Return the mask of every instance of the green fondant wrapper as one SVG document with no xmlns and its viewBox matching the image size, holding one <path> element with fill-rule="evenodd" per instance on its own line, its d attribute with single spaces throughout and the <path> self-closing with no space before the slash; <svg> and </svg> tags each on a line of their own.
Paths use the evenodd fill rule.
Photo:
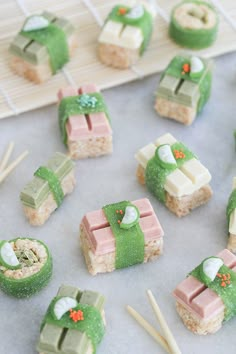
<svg viewBox="0 0 236 354">
<path fill-rule="evenodd" d="M 79 100 L 82 95 L 68 97 L 64 97 L 60 102 L 59 107 L 59 124 L 61 135 L 61 137 L 65 145 L 67 145 L 67 141 L 66 124 L 69 117 L 74 115 L 78 115 L 83 114 L 81 115 L 96 113 L 104 112 L 106 115 L 110 123 L 110 119 L 107 107 L 104 101 L 102 94 L 98 92 L 94 92 L 96 93 L 85 94 L 91 98 L 94 97 L 98 100 L 97 101 L 94 107 L 88 106 L 86 107 L 81 105 Z"/>
<path fill-rule="evenodd" d="M 36 241 L 44 246 L 46 250 L 48 258 L 46 262 L 43 266 L 39 271 L 31 276 L 25 278 L 19 279 L 15 279 L 7 277 L 0 271 L 0 289 L 9 295 L 19 298 L 29 297 L 38 292 L 48 284 L 51 278 L 53 268 L 52 257 L 46 245 L 42 242 L 38 240 L 35 240 Z M 14 239 L 8 242 L 16 242 L 19 238 Z M 25 239 L 34 240 L 30 238 L 22 238 Z"/>
<path fill-rule="evenodd" d="M 51 23 L 48 27 L 43 29 L 30 31 L 29 32 L 21 31 L 20 34 L 42 45 L 46 46 L 49 55 L 52 72 L 54 74 L 66 64 L 69 60 L 69 52 L 66 34 L 64 32 L 61 28 Z"/>
<path fill-rule="evenodd" d="M 199 49 L 206 48 L 212 45 L 215 41 L 217 36 L 219 20 L 216 13 L 217 20 L 215 26 L 209 29 L 200 29 L 196 30 L 196 29 L 183 28 L 176 20 L 174 16 L 175 11 L 177 7 L 181 6 L 184 2 L 191 3 L 203 4 L 215 11 L 214 7 L 207 3 L 202 1 L 198 1 L 185 1 L 175 7 L 172 11 L 170 24 L 169 29 L 169 34 L 172 39 L 181 46 L 193 49 Z"/>
<path fill-rule="evenodd" d="M 230 216 L 232 212 L 233 212 L 235 208 L 236 210 L 236 189 L 234 189 L 231 194 L 229 198 L 229 199 L 226 211 L 228 226 L 230 222 Z"/>
<path fill-rule="evenodd" d="M 236 315 L 236 273 L 226 266 L 224 265 L 219 269 L 218 273 L 223 274 L 228 273 L 230 274 L 230 278 L 231 284 L 226 286 L 225 288 L 221 286 L 221 279 L 217 277 L 211 282 L 206 281 L 205 277 L 202 277 L 201 272 L 202 267 L 204 260 L 200 265 L 193 270 L 190 274 L 216 293 L 222 300 L 225 306 L 225 315 L 224 320 L 226 321 Z"/>
<path fill-rule="evenodd" d="M 164 188 L 166 177 L 177 168 L 179 168 L 187 161 L 195 157 L 196 157 L 185 145 L 180 142 L 177 142 L 170 147 L 174 154 L 174 150 L 178 150 L 184 152 L 185 158 L 180 159 L 176 159 L 177 165 L 169 168 L 164 168 L 159 162 L 159 160 L 156 155 L 148 161 L 147 166 L 145 170 L 145 179 L 147 187 L 150 191 L 160 202 L 165 203 L 166 197 L 166 192 Z"/>
<path fill-rule="evenodd" d="M 116 252 L 115 267 L 116 269 L 123 268 L 139 263 L 143 263 L 144 259 L 144 252 L 145 242 L 144 235 L 140 227 L 139 222 L 135 225 L 128 229 L 122 229 L 117 221 L 121 221 L 125 212 L 125 208 L 130 205 L 133 205 L 127 201 L 123 201 L 121 202 L 112 204 L 104 206 L 103 210 L 112 230 L 114 236 L 116 241 Z M 123 214 L 117 213 L 117 209 L 118 211 L 122 210 Z"/>
<path fill-rule="evenodd" d="M 121 23 L 125 25 L 127 25 L 137 27 L 142 31 L 143 37 L 143 41 L 140 50 L 140 52 L 141 56 L 146 49 L 150 40 L 152 34 L 153 26 L 153 22 L 152 17 L 150 13 L 144 9 L 144 14 L 141 18 L 135 19 L 128 18 L 123 15 L 119 15 L 118 11 L 121 7 L 129 11 L 130 7 L 125 6 L 121 5 L 118 5 L 113 8 L 111 12 L 108 16 L 107 21 L 109 20 Z"/>
</svg>

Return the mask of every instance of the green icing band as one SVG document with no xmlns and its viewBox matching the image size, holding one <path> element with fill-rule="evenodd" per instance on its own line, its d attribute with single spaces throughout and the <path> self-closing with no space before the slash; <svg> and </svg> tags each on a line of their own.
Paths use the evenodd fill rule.
<svg viewBox="0 0 236 354">
<path fill-rule="evenodd" d="M 115 268 L 118 269 L 127 267 L 139 263 L 143 263 L 144 259 L 144 250 L 145 244 L 144 235 L 140 227 L 139 222 L 135 225 L 128 229 L 122 229 L 120 226 L 120 222 L 122 218 L 125 213 L 125 208 L 130 205 L 133 205 L 127 201 L 123 201 L 121 202 L 112 204 L 104 206 L 103 210 L 112 230 L 114 236 L 116 241 L 116 251 Z M 116 211 L 122 211 L 122 214 Z"/>
<path fill-rule="evenodd" d="M 91 341 L 93 346 L 93 353 L 96 353 L 97 346 L 101 341 L 104 335 L 105 331 L 104 323 L 103 322 L 102 317 L 98 309 L 93 306 L 88 305 L 84 304 L 79 304 L 72 310 L 79 310 L 83 311 L 84 320 L 79 321 L 75 323 L 70 317 L 70 313 L 68 312 L 64 314 L 60 320 L 55 319 L 53 315 L 54 311 L 54 304 L 61 298 L 60 296 L 54 298 L 49 306 L 49 307 L 42 324 L 42 328 L 46 323 L 55 325 L 62 328 L 78 330 L 80 332 L 85 333 Z"/>
<path fill-rule="evenodd" d="M 218 26 L 219 20 L 216 12 L 213 6 L 206 2 L 202 1 L 198 1 L 194 0 L 195 1 L 184 1 L 173 8 L 171 16 L 171 20 L 169 28 L 169 34 L 172 39 L 177 43 L 182 46 L 193 49 L 199 49 L 206 48 L 213 44 L 216 39 L 217 34 L 218 30 Z M 178 7 L 183 5 L 185 3 L 189 3 L 201 5 L 205 5 L 215 12 L 216 18 L 217 18 L 215 26 L 209 29 L 195 29 L 185 28 L 180 25 L 176 20 L 174 15 L 175 11 Z"/>
<path fill-rule="evenodd" d="M 49 55 L 52 72 L 54 74 L 61 68 L 69 61 L 69 52 L 66 34 L 64 32 L 61 28 L 51 23 L 49 26 L 43 29 L 28 31 L 30 32 L 21 31 L 20 33 L 21 35 L 37 42 L 45 46 L 46 46 Z"/>
<path fill-rule="evenodd" d="M 224 265 L 219 269 L 218 274 L 229 274 L 230 276 L 230 285 L 225 286 L 227 287 L 222 287 L 221 284 L 222 280 L 216 276 L 216 278 L 211 282 L 210 283 L 205 281 L 205 279 L 201 276 L 201 272 L 203 261 L 200 265 L 193 270 L 190 274 L 201 282 L 205 284 L 205 285 L 219 295 L 223 302 L 226 307 L 224 320 L 226 321 L 236 315 L 236 273 L 226 266 Z"/>
<path fill-rule="evenodd" d="M 227 206 L 226 212 L 228 225 L 229 225 L 230 221 L 230 216 L 232 212 L 233 212 L 235 208 L 236 210 L 236 189 L 234 189 L 231 194 L 229 198 L 229 200 Z"/>
<path fill-rule="evenodd" d="M 140 18 L 135 19 L 133 18 L 129 18 L 124 15 L 119 14 L 119 10 L 120 8 L 125 9 L 127 10 L 127 14 L 130 9 L 132 8 L 126 6 L 120 5 L 118 5 L 113 8 L 111 12 L 108 16 L 107 21 L 109 20 L 121 23 L 125 25 L 127 25 L 137 27 L 142 31 L 143 37 L 143 41 L 140 50 L 140 52 L 141 56 L 146 49 L 150 40 L 152 33 L 153 26 L 153 22 L 152 17 L 149 12 L 144 9 L 144 13 L 142 17 Z"/>
<path fill-rule="evenodd" d="M 201 111 L 205 104 L 208 100 L 210 96 L 211 91 L 212 75 L 211 71 L 208 66 L 206 62 L 203 61 L 205 67 L 204 68 L 203 72 L 199 78 L 196 78 L 190 77 L 189 73 L 182 74 L 183 70 L 182 68 L 184 64 L 189 64 L 190 66 L 190 57 L 186 56 L 175 56 L 170 63 L 167 68 L 164 72 L 161 78 L 166 74 L 181 79 L 187 80 L 199 85 L 200 98 L 199 98 L 197 110 L 198 114 Z"/>
<path fill-rule="evenodd" d="M 104 112 L 110 123 L 110 119 L 107 107 L 104 101 L 102 94 L 98 92 L 93 93 L 74 96 L 69 97 L 65 97 L 60 101 L 59 108 L 59 125 L 62 139 L 65 145 L 67 145 L 67 139 L 66 124 L 69 117 L 75 115 L 80 115 Z M 90 100 L 84 99 L 85 96 L 90 98 Z"/>
<path fill-rule="evenodd" d="M 167 176 L 176 169 L 181 167 L 185 162 L 191 159 L 196 157 L 185 145 L 180 142 L 177 142 L 170 147 L 174 155 L 174 150 L 182 151 L 185 155 L 185 157 L 180 159 L 176 159 L 177 166 L 169 167 L 164 168 L 160 163 L 155 153 L 154 157 L 149 160 L 146 167 L 145 172 L 145 179 L 147 187 L 150 191 L 157 199 L 163 203 L 165 203 L 166 197 L 166 193 L 164 187 Z"/>
<path fill-rule="evenodd" d="M 34 174 L 36 176 L 42 179 L 47 181 L 51 192 L 52 192 L 55 201 L 56 201 L 57 206 L 58 208 L 61 204 L 64 198 L 64 194 L 62 189 L 60 181 L 56 175 L 53 171 L 46 167 L 41 166 L 38 169 Z"/>
</svg>

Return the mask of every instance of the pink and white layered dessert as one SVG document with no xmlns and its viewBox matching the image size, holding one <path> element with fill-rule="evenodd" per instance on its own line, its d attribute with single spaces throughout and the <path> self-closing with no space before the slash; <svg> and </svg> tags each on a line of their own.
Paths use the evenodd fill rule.
<svg viewBox="0 0 236 354">
<path fill-rule="evenodd" d="M 178 285 L 174 291 L 173 294 L 176 299 L 176 308 L 186 327 L 194 333 L 202 335 L 210 333 L 214 333 L 221 328 L 223 321 L 227 321 L 236 315 L 236 256 L 228 250 L 224 249 L 215 257 L 210 257 L 206 259 L 197 267 L 191 272 L 189 276 Z"/>
<path fill-rule="evenodd" d="M 107 205 L 101 209 L 87 213 L 83 218 L 80 227 L 80 237 L 82 249 L 89 272 L 93 275 L 99 273 L 110 272 L 120 268 L 124 268 L 139 263 L 145 263 L 159 256 L 163 253 L 163 238 L 164 232 L 149 200 L 145 198 L 131 202 L 125 201 Z"/>
<path fill-rule="evenodd" d="M 71 157 L 75 159 L 80 159 L 90 157 L 95 157 L 112 153 L 112 132 L 108 110 L 103 97 L 101 93 L 94 84 L 87 84 L 82 86 L 77 90 L 71 87 L 60 89 L 58 93 L 59 107 L 59 123 L 62 139 L 64 143 L 68 148 Z"/>
</svg>

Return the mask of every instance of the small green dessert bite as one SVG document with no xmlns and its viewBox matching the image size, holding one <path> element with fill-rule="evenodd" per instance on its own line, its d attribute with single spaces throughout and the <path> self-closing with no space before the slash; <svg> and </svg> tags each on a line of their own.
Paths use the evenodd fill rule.
<svg viewBox="0 0 236 354">
<path fill-rule="evenodd" d="M 182 2 L 176 6 L 174 8 L 172 11 L 170 24 L 169 29 L 169 34 L 172 39 L 178 44 L 184 47 L 198 50 L 204 48 L 211 46 L 215 41 L 217 36 L 219 20 L 218 16 L 215 9 L 210 3 L 203 1 L 191 0 L 187 0 Z"/>
<path fill-rule="evenodd" d="M 51 255 L 46 245 L 41 241 L 30 238 L 17 238 L 10 241 L 1 241 L 0 246 L 0 289 L 9 295 L 19 298 L 29 297 L 38 292 L 47 285 L 51 277 L 53 265 Z"/>
<path fill-rule="evenodd" d="M 105 299 L 101 294 L 91 291 L 82 291 L 76 287 L 62 285 L 59 290 L 56 297 L 51 302 L 42 322 L 39 339 L 37 345 L 37 350 L 39 353 L 50 354 L 95 354 L 98 346 L 102 339 L 105 333 L 105 318 L 104 305 Z"/>
</svg>

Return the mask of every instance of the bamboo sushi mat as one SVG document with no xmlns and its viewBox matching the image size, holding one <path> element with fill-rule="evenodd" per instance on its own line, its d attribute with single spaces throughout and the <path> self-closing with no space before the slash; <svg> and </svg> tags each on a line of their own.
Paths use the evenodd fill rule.
<svg viewBox="0 0 236 354">
<path fill-rule="evenodd" d="M 56 94 L 59 88 L 71 84 L 77 87 L 85 83 L 94 82 L 102 89 L 113 87 L 163 70 L 168 62 L 180 49 L 177 45 L 168 38 L 168 25 L 171 9 L 181 0 L 154 0 L 158 10 L 154 31 L 151 42 L 146 52 L 136 65 L 128 70 L 118 70 L 107 67 L 100 63 L 96 56 L 97 38 L 100 32 L 103 21 L 110 10 L 116 3 L 126 3 L 126 1 L 102 0 L 49 0 L 0 0 L 0 118 L 4 118 L 44 106 L 56 102 Z M 65 68 L 47 82 L 40 85 L 36 85 L 13 74 L 8 66 L 8 45 L 22 26 L 25 16 L 35 13 L 40 13 L 44 10 L 51 11 L 59 17 L 66 17 L 77 27 L 79 47 L 75 55 Z M 218 9 L 220 16 L 220 29 L 216 43 L 210 48 L 197 52 L 205 57 L 213 57 L 236 50 L 236 0 L 212 0 L 213 5 Z"/>
</svg>

